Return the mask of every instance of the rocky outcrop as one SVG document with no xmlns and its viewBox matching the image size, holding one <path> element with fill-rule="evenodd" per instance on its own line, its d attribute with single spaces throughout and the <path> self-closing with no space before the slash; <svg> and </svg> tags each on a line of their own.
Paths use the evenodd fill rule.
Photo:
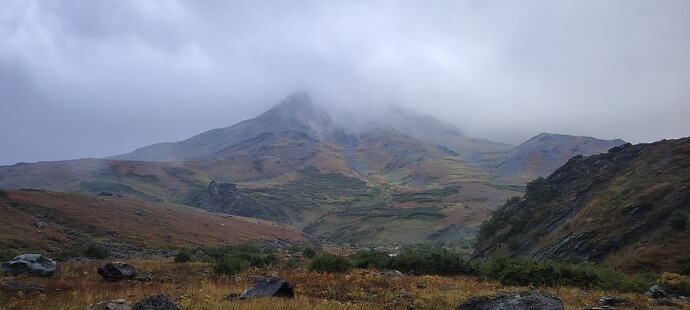
<svg viewBox="0 0 690 310">
<path fill-rule="evenodd" d="M 53 275 L 58 264 L 53 260 L 46 258 L 39 254 L 23 254 L 13 258 L 12 260 L 2 263 L 0 269 L 3 274 L 10 275 L 28 274 L 48 277 Z"/>
<path fill-rule="evenodd" d="M 232 214 L 234 209 L 238 206 L 240 199 L 236 185 L 232 183 L 219 183 L 212 180 L 204 191 L 201 197 L 194 205 L 199 208 L 213 212 L 229 214 Z"/>
<path fill-rule="evenodd" d="M 683 248 L 689 242 L 688 235 L 681 232 L 676 233 L 670 224 L 672 214 L 690 214 L 690 142 L 690 138 L 635 145 L 626 144 L 612 148 L 608 153 L 588 157 L 575 156 L 546 179 L 538 179 L 529 183 L 523 199 L 511 200 L 493 214 L 480 233 L 473 257 L 488 257 L 498 254 L 507 254 L 511 256 L 529 256 L 539 259 L 602 261 L 616 253 L 627 253 L 627 259 L 616 259 L 616 266 L 633 272 L 642 267 L 646 271 L 681 270 L 683 266 L 678 263 L 690 260 L 690 253 Z M 682 253 L 673 260 L 646 262 L 645 258 L 633 255 L 634 250 L 648 253 L 647 257 L 661 257 L 669 253 Z"/>
<path fill-rule="evenodd" d="M 158 293 L 147 298 L 137 303 L 131 310 L 185 310 L 181 305 L 176 304 L 165 296 L 164 294 Z"/>
<path fill-rule="evenodd" d="M 260 280 L 252 287 L 244 291 L 239 297 L 241 299 L 266 296 L 267 297 L 279 297 L 294 298 L 294 293 L 293 286 L 289 283 L 282 279 L 278 277 L 273 277 Z"/>
<path fill-rule="evenodd" d="M 116 282 L 125 279 L 136 279 L 137 275 L 136 269 L 131 265 L 121 262 L 111 262 L 97 269 L 98 274 L 108 281 Z"/>
<path fill-rule="evenodd" d="M 454 309 L 458 310 L 563 310 L 563 303 L 559 298 L 552 294 L 547 292 L 536 290 L 529 290 L 527 291 L 500 293 L 489 295 L 473 297 L 467 299 L 461 304 Z"/>
</svg>

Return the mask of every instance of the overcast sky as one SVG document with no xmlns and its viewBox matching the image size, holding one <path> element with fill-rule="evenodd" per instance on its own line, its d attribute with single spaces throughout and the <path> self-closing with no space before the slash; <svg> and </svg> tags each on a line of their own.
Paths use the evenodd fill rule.
<svg viewBox="0 0 690 310">
<path fill-rule="evenodd" d="M 363 110 L 369 107 L 395 104 L 440 118 L 460 128 L 466 135 L 517 144 L 543 131 L 621 139 L 637 143 L 690 135 L 690 1 L 549 1 L 170 1 L 120 0 L 27 1 L 2 0 L 0 10 L 0 164 L 116 155 L 153 143 L 182 140 L 206 130 L 226 126 L 256 116 L 296 90 L 306 90 L 317 103 L 341 109 Z"/>
</svg>

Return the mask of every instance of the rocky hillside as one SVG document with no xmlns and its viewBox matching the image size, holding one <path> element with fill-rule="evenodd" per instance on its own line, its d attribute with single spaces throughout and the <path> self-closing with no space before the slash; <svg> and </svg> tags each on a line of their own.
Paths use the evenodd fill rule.
<svg viewBox="0 0 690 310">
<path fill-rule="evenodd" d="M 513 182 L 521 183 L 525 183 L 538 177 L 546 177 L 574 156 L 578 155 L 589 156 L 596 154 L 604 153 L 613 147 L 621 145 L 626 142 L 620 139 L 610 140 L 604 140 L 590 137 L 586 137 L 546 133 L 541 133 L 507 152 L 499 158 L 499 162 L 494 172 L 500 178 L 513 180 Z"/>
<path fill-rule="evenodd" d="M 44 251 L 56 253 L 74 251 L 81 251 L 92 242 L 108 248 L 114 253 L 129 254 L 140 254 L 147 250 L 175 249 L 182 246 L 199 245 L 219 245 L 255 241 L 292 240 L 297 241 L 305 240 L 305 236 L 294 230 L 266 221 L 248 218 L 211 213 L 195 208 L 171 204 L 151 203 L 124 197 L 110 196 L 94 196 L 79 194 L 20 190 L 0 193 L 0 207 L 2 211 L 0 218 L 0 248 L 6 251 Z"/>
<path fill-rule="evenodd" d="M 631 145 L 627 144 L 612 149 L 607 153 L 588 157 L 578 156 L 574 157 L 547 178 L 536 180 L 528 184 L 524 199 L 511 199 L 494 213 L 491 219 L 483 224 L 474 256 L 485 257 L 500 253 L 547 258 L 601 261 L 607 264 L 633 270 L 663 270 L 678 271 L 690 262 L 690 180 L 690 137 L 676 140 L 666 140 L 650 144 Z"/>
</svg>

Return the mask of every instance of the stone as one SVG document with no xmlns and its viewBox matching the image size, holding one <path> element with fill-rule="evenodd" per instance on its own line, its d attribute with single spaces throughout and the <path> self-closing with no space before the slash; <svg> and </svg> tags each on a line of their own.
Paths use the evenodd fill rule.
<svg viewBox="0 0 690 310">
<path fill-rule="evenodd" d="M 57 264 L 54 260 L 49 259 L 39 254 L 23 254 L 13 258 L 13 259 L 0 265 L 0 269 L 3 274 L 15 276 L 21 274 L 28 274 L 46 277 L 52 276 L 54 274 Z"/>
<path fill-rule="evenodd" d="M 89 305 L 89 310 L 132 310 L 132 303 L 124 299 L 116 299 L 112 300 L 101 301 L 93 304 Z"/>
<path fill-rule="evenodd" d="M 597 302 L 599 305 L 606 306 L 631 306 L 633 305 L 632 301 L 625 299 L 613 296 L 604 296 L 599 298 Z"/>
<path fill-rule="evenodd" d="M 563 304 L 561 300 L 554 295 L 550 293 L 538 290 L 528 290 L 526 291 L 499 293 L 490 295 L 471 297 L 466 300 L 455 308 L 457 310 L 563 310 Z"/>
<path fill-rule="evenodd" d="M 135 304 L 132 310 L 184 310 L 183 307 L 175 303 L 169 299 L 162 293 L 158 293 L 147 298 Z"/>
<path fill-rule="evenodd" d="M 47 226 L 47 223 L 41 219 L 39 218 L 34 218 L 34 224 L 37 229 L 41 230 Z"/>
<path fill-rule="evenodd" d="M 135 279 L 137 275 L 136 269 L 131 265 L 121 262 L 111 262 L 97 269 L 98 274 L 102 276 L 106 280 L 114 282 L 119 281 L 125 279 Z"/>
<path fill-rule="evenodd" d="M 7 280 L 2 282 L 2 287 L 3 289 L 15 291 L 21 291 L 25 293 L 31 293 L 40 292 L 45 290 L 45 286 L 29 282 L 22 281 L 16 280 Z"/>
<path fill-rule="evenodd" d="M 654 284 L 645 294 L 645 295 L 655 299 L 663 298 L 668 297 L 668 293 L 658 284 Z"/>
<path fill-rule="evenodd" d="M 399 277 L 404 275 L 400 272 L 401 271 L 396 270 L 391 270 L 384 273 L 384 276 L 393 277 Z"/>
<path fill-rule="evenodd" d="M 683 304 L 671 299 L 664 298 L 662 299 L 656 299 L 649 302 L 649 305 L 655 307 L 666 307 L 683 308 Z"/>
<path fill-rule="evenodd" d="M 207 258 L 207 254 L 203 251 L 201 250 L 197 250 L 193 255 L 196 261 L 201 261 Z"/>
<path fill-rule="evenodd" d="M 260 280 L 252 287 L 244 291 L 240 296 L 241 299 L 266 296 L 273 297 L 279 297 L 294 298 L 294 293 L 293 286 L 289 283 L 282 279 L 278 277 L 274 277 L 270 278 L 265 278 Z"/>
</svg>

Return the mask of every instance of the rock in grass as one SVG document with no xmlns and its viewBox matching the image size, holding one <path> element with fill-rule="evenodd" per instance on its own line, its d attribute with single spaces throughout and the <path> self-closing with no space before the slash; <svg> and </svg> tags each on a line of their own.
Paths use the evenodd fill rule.
<svg viewBox="0 0 690 310">
<path fill-rule="evenodd" d="M 603 296 L 605 297 L 600 297 L 597 302 L 599 305 L 606 306 L 633 306 L 633 305 L 632 301 L 614 296 Z"/>
<path fill-rule="evenodd" d="M 158 293 L 147 298 L 137 303 L 131 310 L 184 310 L 184 308 L 170 300 L 162 293 Z"/>
<path fill-rule="evenodd" d="M 124 299 L 116 299 L 112 300 L 101 301 L 97 303 L 92 304 L 89 306 L 89 310 L 132 310 L 132 303 Z"/>
<path fill-rule="evenodd" d="M 45 286 L 29 282 L 22 281 L 16 280 L 6 280 L 8 281 L 3 281 L 2 286 L 3 289 L 13 291 L 21 291 L 24 293 L 31 293 L 40 292 L 45 290 Z"/>
<path fill-rule="evenodd" d="M 105 280 L 114 282 L 119 281 L 125 279 L 135 279 L 137 275 L 136 269 L 131 265 L 121 262 L 111 262 L 97 269 L 98 274 L 102 276 Z"/>
<path fill-rule="evenodd" d="M 655 284 L 644 294 L 648 296 L 655 299 L 664 298 L 668 297 L 668 293 L 658 284 Z"/>
<path fill-rule="evenodd" d="M 3 274 L 15 276 L 21 274 L 28 274 L 46 277 L 52 276 L 54 274 L 57 264 L 54 260 L 49 259 L 39 254 L 23 254 L 13 258 L 12 260 L 2 263 L 0 269 Z"/>
<path fill-rule="evenodd" d="M 289 283 L 282 279 L 278 277 L 274 277 L 270 278 L 266 278 L 259 281 L 252 287 L 246 290 L 240 295 L 240 299 L 265 296 L 274 297 L 279 297 L 294 298 L 294 293 L 293 286 Z"/>
<path fill-rule="evenodd" d="M 467 299 L 461 304 L 454 309 L 458 310 L 562 310 L 563 306 L 562 301 L 554 295 L 550 293 L 538 290 L 530 290 L 526 291 L 512 292 L 473 297 Z"/>
</svg>

